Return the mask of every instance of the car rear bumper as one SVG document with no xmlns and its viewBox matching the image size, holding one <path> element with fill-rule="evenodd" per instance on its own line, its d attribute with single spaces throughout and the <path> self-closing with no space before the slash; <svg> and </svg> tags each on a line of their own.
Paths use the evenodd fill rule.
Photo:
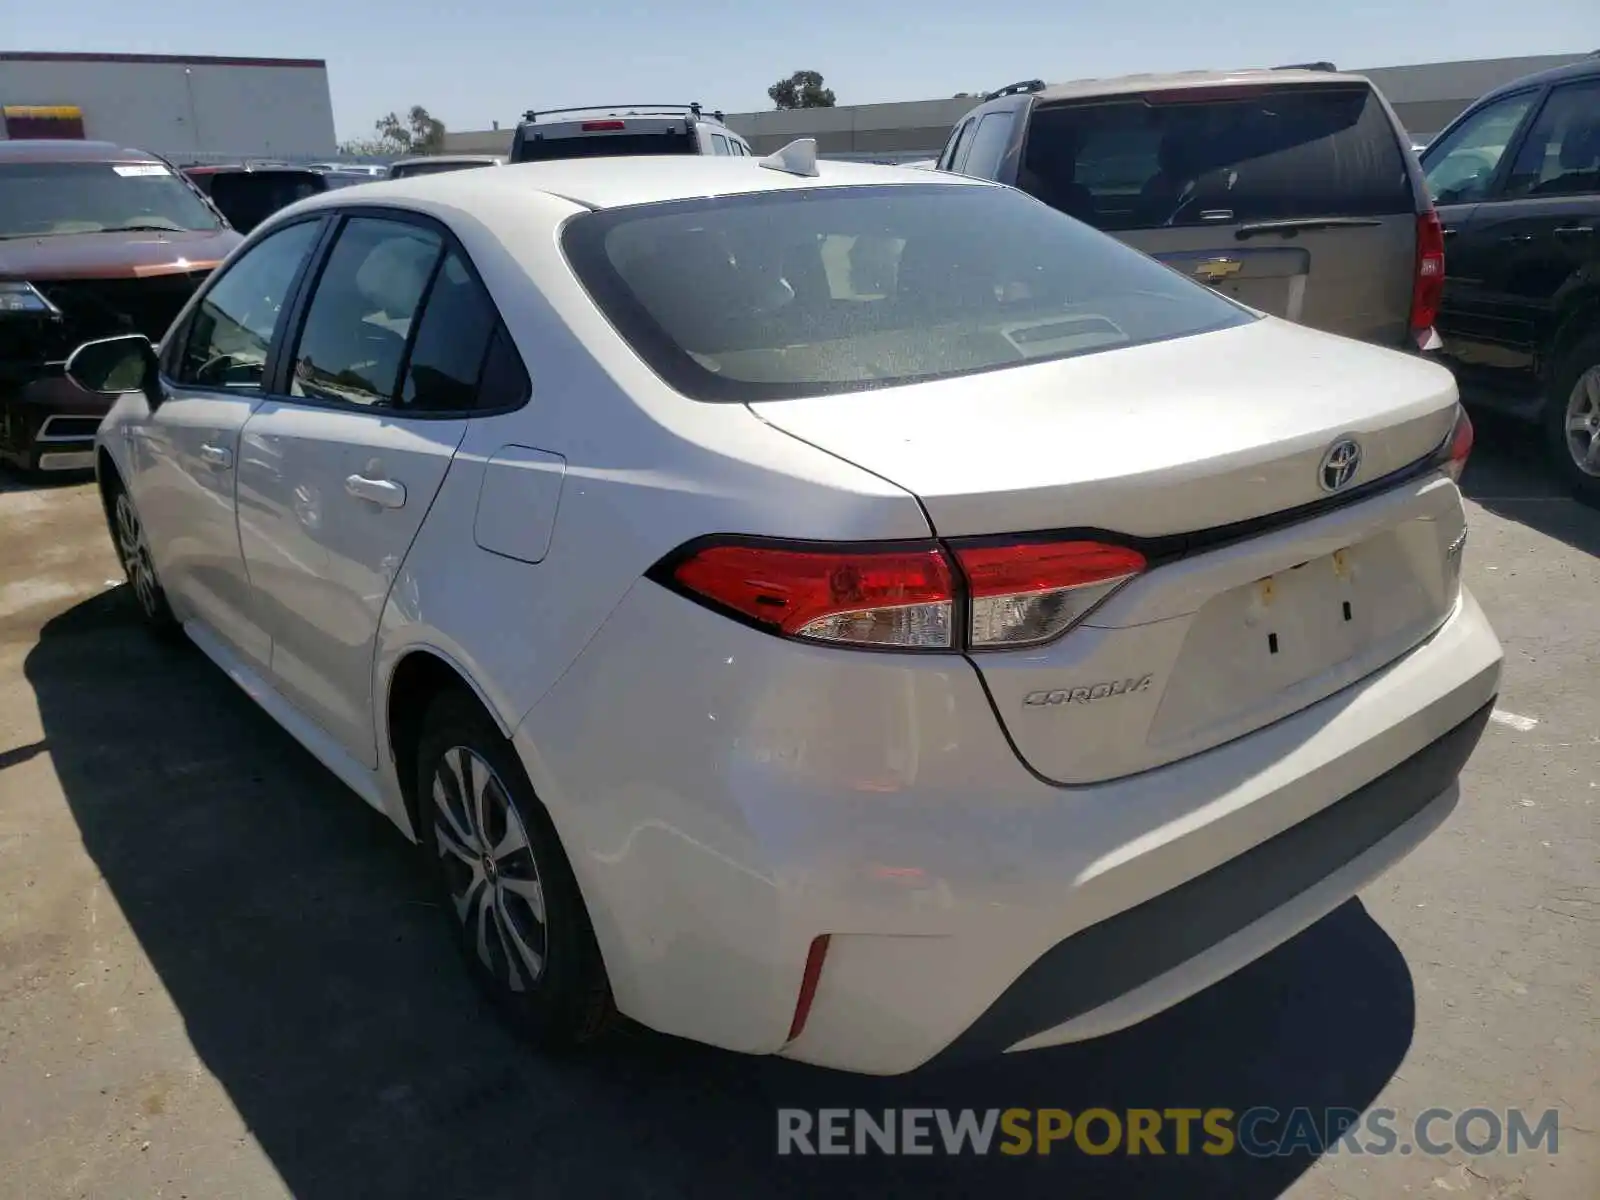
<svg viewBox="0 0 1600 1200">
<path fill-rule="evenodd" d="M 522 722 L 514 739 L 563 839 L 589 906 L 620 1009 L 648 1026 L 719 1045 L 868 1073 L 897 1074 L 932 1060 L 1075 1041 L 1134 1023 L 1233 972 L 1333 909 L 1427 836 L 1454 804 L 1456 775 L 1478 738 L 1500 678 L 1501 648 L 1476 602 L 1464 591 L 1449 620 L 1419 647 L 1359 683 L 1255 733 L 1173 764 L 1106 783 L 1063 788 L 1042 783 L 1017 762 L 972 668 L 960 657 L 863 654 L 778 641 L 643 582 L 626 597 L 570 670 Z M 827 951 L 803 1031 L 789 1038 L 809 948 L 827 934 Z"/>
<path fill-rule="evenodd" d="M 111 398 L 86 392 L 58 373 L 51 373 L 21 384 L 0 389 L 0 460 L 40 471 L 80 471 L 94 468 L 95 434 L 99 424 L 113 402 Z"/>
</svg>

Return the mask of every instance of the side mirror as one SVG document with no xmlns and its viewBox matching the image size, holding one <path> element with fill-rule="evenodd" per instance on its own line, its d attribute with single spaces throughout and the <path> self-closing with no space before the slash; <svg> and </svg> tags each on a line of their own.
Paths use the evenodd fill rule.
<svg viewBox="0 0 1600 1200">
<path fill-rule="evenodd" d="M 131 334 L 87 342 L 79 346 L 66 360 L 65 373 L 72 382 L 87 391 L 109 395 L 143 393 L 153 398 L 158 392 L 159 367 L 154 347 L 145 335 Z"/>
</svg>

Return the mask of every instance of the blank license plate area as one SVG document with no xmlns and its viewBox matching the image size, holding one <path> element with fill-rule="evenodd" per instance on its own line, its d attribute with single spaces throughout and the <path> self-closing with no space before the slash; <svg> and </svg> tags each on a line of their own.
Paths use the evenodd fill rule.
<svg viewBox="0 0 1600 1200">
<path fill-rule="evenodd" d="M 1187 740 L 1206 730 L 1228 725 L 1227 736 L 1235 736 L 1325 697 L 1399 656 L 1435 629 L 1448 611 L 1454 591 L 1432 522 L 1412 522 L 1358 544 L 1220 594 L 1197 611 L 1151 729 L 1151 741 Z"/>
</svg>

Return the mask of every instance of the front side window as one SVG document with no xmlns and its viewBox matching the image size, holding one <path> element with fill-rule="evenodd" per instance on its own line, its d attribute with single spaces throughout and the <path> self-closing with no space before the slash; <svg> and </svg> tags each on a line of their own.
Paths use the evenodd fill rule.
<svg viewBox="0 0 1600 1200">
<path fill-rule="evenodd" d="M 960 124 L 946 148 L 938 165 L 941 169 L 954 170 L 959 169 L 958 162 L 968 136 L 974 124 L 973 119 L 969 118 Z"/>
<path fill-rule="evenodd" d="M 669 385 L 694 398 L 742 402 L 861 390 L 984 371 L 1193 334 L 1254 320 L 1248 312 L 1133 250 L 1009 188 L 954 183 L 807 189 L 611 209 L 576 217 L 567 224 L 562 243 L 577 276 L 614 326 Z"/>
<path fill-rule="evenodd" d="M 1422 160 L 1427 187 L 1434 202 L 1441 205 L 1472 203 L 1484 198 L 1505 152 L 1537 96 L 1531 91 L 1490 103 L 1468 117 L 1446 136 L 1430 144 Z"/>
<path fill-rule="evenodd" d="M 323 268 L 310 303 L 294 355 L 290 395 L 366 405 L 390 403 L 396 394 L 411 327 L 443 247 L 440 236 L 415 224 L 359 216 L 346 221 Z"/>
<path fill-rule="evenodd" d="M 1505 197 L 1537 197 L 1600 193 L 1600 79 L 1554 88 L 1521 147 L 1504 191 Z"/>
<path fill-rule="evenodd" d="M 161 163 L 23 163 L 0 164 L 0 238 L 60 236 L 128 231 L 213 231 L 222 227 L 216 215 L 184 180 Z"/>
<path fill-rule="evenodd" d="M 270 233 L 226 267 L 200 298 L 181 340 L 182 349 L 173 375 L 177 383 L 197 387 L 254 390 L 262 386 L 271 340 L 292 284 L 314 245 L 323 225 L 317 221 L 302 221 Z"/>
<path fill-rule="evenodd" d="M 714 153 L 719 156 L 729 156 L 731 153 L 727 138 L 720 134 L 714 133 L 711 135 L 714 147 Z"/>
</svg>

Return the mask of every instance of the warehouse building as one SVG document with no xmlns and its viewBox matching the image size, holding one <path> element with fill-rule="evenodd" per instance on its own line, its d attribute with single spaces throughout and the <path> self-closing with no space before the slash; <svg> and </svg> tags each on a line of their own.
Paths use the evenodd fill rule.
<svg viewBox="0 0 1600 1200">
<path fill-rule="evenodd" d="M 974 97 L 785 111 L 765 111 L 729 114 L 726 122 L 749 141 L 756 153 L 768 153 L 799 137 L 815 137 L 819 152 L 827 156 L 890 159 L 930 157 L 939 153 L 954 125 L 978 102 Z M 1578 60 L 1583 54 L 1572 54 L 1436 63 L 1357 70 L 1371 79 L 1391 102 L 1408 131 L 1417 138 L 1431 137 L 1483 93 L 1523 76 Z M 509 129 L 447 134 L 446 151 L 454 153 L 507 153 L 512 135 Z M 995 80 L 996 87 L 1011 81 Z"/>
<path fill-rule="evenodd" d="M 129 54 L 90 54 L 0 51 L 0 109 L 6 138 L 69 137 L 111 141 L 184 161 L 244 157 L 315 157 L 333 154 L 336 142 L 327 70 L 324 60 Z"/>
</svg>

